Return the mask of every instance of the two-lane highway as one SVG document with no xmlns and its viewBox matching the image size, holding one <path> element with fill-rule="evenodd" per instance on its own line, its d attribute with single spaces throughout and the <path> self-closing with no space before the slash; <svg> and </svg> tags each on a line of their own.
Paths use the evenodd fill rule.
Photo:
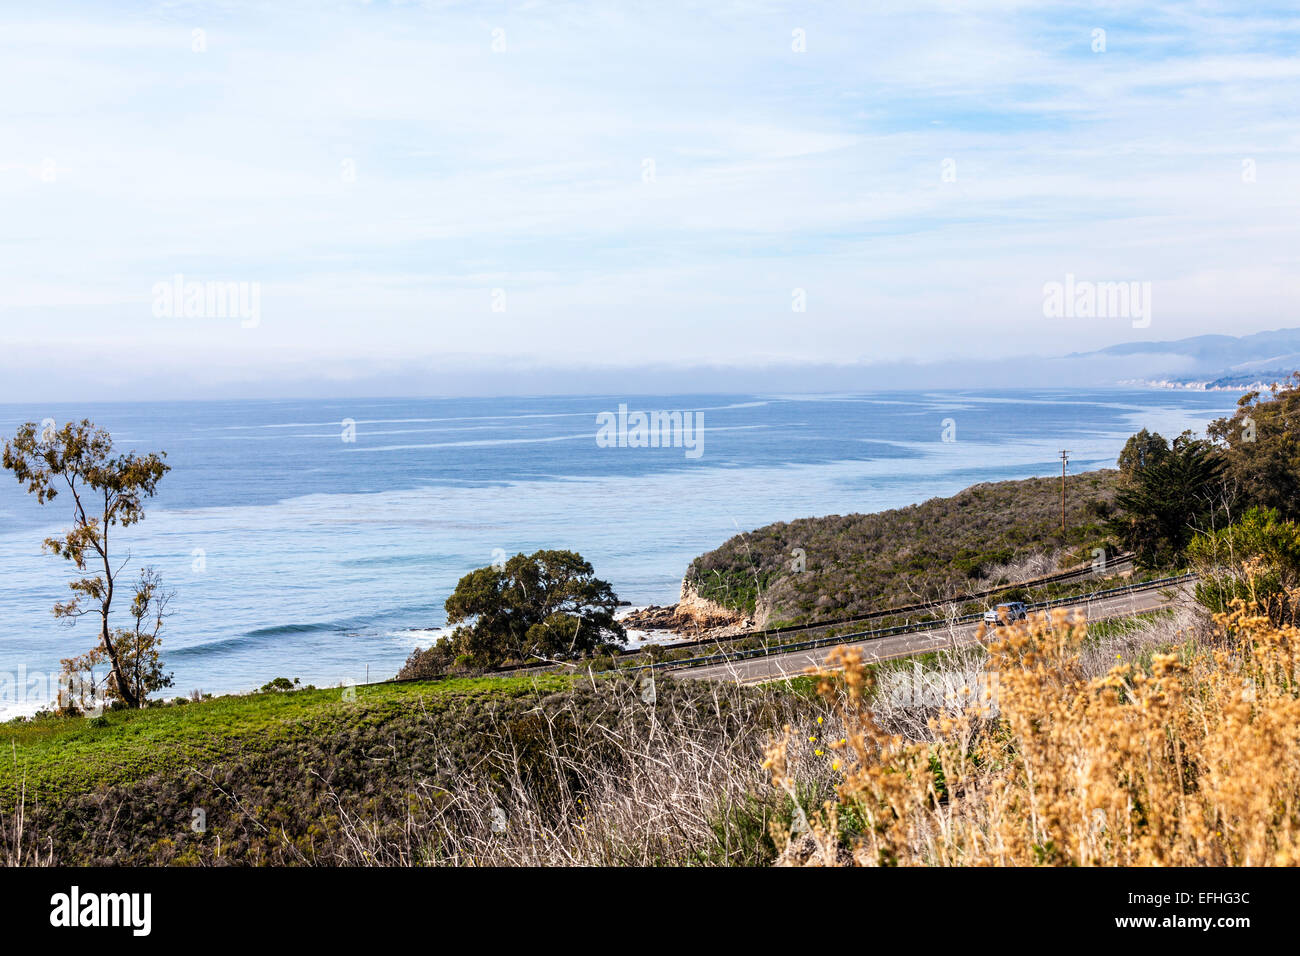
<svg viewBox="0 0 1300 956">
<path fill-rule="evenodd" d="M 694 678 L 745 683 L 768 681 L 800 675 L 824 662 L 831 647 L 819 647 L 675 670 L 672 675 L 679 678 Z M 977 642 L 978 622 L 952 626 L 944 624 L 930 625 L 905 633 L 836 645 L 860 648 L 867 662 L 907 657 L 932 651 L 968 646 Z M 1173 600 L 1166 599 L 1168 588 L 1138 591 L 1092 599 L 1086 598 L 1058 606 L 1070 612 L 1084 611 L 1090 621 L 1126 617 L 1174 605 L 1186 599 L 1190 590 L 1186 583 L 1177 588 Z"/>
</svg>

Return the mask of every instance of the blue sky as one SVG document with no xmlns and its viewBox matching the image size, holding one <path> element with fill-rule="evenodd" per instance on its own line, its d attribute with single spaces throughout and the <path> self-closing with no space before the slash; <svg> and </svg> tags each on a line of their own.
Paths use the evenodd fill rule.
<svg viewBox="0 0 1300 956">
<path fill-rule="evenodd" d="M 646 369 L 781 366 L 778 388 L 815 387 L 819 368 L 962 362 L 1006 354 L 1062 354 L 1127 341 L 1296 326 L 1300 214 L 1300 12 L 1266 5 L 949 3 L 374 3 L 118 3 L 26 5 L 0 14 L 0 270 L 0 399 L 499 392 L 554 374 L 570 390 L 654 384 Z M 1044 318 L 1042 286 L 1065 276 L 1152 283 L 1153 322 L 1141 330 L 1120 319 Z M 254 328 L 230 318 L 156 316 L 152 290 L 178 273 L 190 280 L 258 283 L 261 313 Z"/>
</svg>

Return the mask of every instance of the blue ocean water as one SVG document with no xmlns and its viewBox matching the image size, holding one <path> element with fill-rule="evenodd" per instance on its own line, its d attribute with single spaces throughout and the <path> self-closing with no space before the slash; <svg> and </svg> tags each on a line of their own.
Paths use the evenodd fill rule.
<svg viewBox="0 0 1300 956">
<path fill-rule="evenodd" d="M 1110 466 L 1127 436 L 1144 426 L 1171 436 L 1233 410 L 1236 393 L 1118 389 L 1071 391 L 995 390 L 802 396 L 702 396 L 289 401 L 0 406 L 0 437 L 25 421 L 90 419 L 111 432 L 120 450 L 166 450 L 171 467 L 143 523 L 114 533 L 116 548 L 130 548 L 130 568 L 153 565 L 177 593 L 163 643 L 175 693 L 240 691 L 281 675 L 320 685 L 387 677 L 444 622 L 442 604 L 462 575 L 505 554 L 551 547 L 577 549 L 632 605 L 673 602 L 689 560 L 741 530 L 805 516 L 882 510 L 953 493 L 975 482 L 1059 473 L 1058 450 L 1072 450 L 1071 472 Z M 33 710 L 61 659 L 88 649 L 97 636 L 91 619 L 70 627 L 53 619 L 50 607 L 66 597 L 72 566 L 42 551 L 41 541 L 69 523 L 72 503 L 65 495 L 40 508 L 7 473 L 0 475 L 0 601 L 8 628 L 0 647 L 0 715 Z M 634 410 L 698 410 L 704 423 L 702 455 L 689 457 L 682 448 L 599 447 L 596 417 L 623 404 Z"/>
</svg>

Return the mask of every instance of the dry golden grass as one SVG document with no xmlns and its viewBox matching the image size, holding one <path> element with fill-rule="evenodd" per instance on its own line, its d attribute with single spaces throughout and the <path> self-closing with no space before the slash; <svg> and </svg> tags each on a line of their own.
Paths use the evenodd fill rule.
<svg viewBox="0 0 1300 956">
<path fill-rule="evenodd" d="M 670 682 L 661 676 L 659 689 L 651 701 L 610 684 L 607 689 L 618 706 L 597 719 L 568 703 L 536 713 L 547 729 L 533 740 L 543 759 L 528 759 L 507 727 L 485 727 L 474 771 L 411 791 L 408 815 L 399 828 L 368 819 L 363 808 L 338 804 L 345 845 L 334 862 L 345 865 L 538 866 L 639 866 L 766 865 L 775 854 L 767 840 L 772 819 L 790 819 L 791 807 L 770 790 L 760 760 L 773 728 L 786 723 L 830 727 L 833 715 L 820 701 L 797 698 L 775 690 L 701 681 Z M 808 747 L 788 759 L 802 802 L 816 802 L 834 794 L 834 778 L 825 755 Z M 427 745 L 440 753 L 445 744 L 432 736 Z"/>
<path fill-rule="evenodd" d="M 0 866 L 12 867 L 21 866 L 54 866 L 54 855 L 52 846 L 48 840 L 42 840 L 32 833 L 27 821 L 26 780 L 19 786 L 18 797 L 9 813 L 0 813 Z"/>
<path fill-rule="evenodd" d="M 1086 623 L 1060 612 L 1007 627 L 989 647 L 985 690 L 964 695 L 930 722 L 930 740 L 905 739 L 884 729 L 873 708 L 872 675 L 854 650 L 835 649 L 821 674 L 821 693 L 840 708 L 847 736 L 839 744 L 843 767 L 837 801 L 828 802 L 795 832 L 773 832 L 786 863 L 882 865 L 1290 865 L 1300 860 L 1300 631 L 1293 625 L 1276 626 L 1258 609 L 1238 605 L 1232 614 L 1216 617 L 1212 638 L 1114 664 L 1106 674 L 1085 663 L 1090 651 Z M 769 748 L 765 765 L 778 789 L 796 797 L 789 731 Z"/>
</svg>

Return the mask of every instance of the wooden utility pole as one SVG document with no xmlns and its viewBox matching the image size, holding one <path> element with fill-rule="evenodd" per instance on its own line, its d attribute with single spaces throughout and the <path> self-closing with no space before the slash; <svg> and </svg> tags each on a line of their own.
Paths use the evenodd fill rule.
<svg viewBox="0 0 1300 956">
<path fill-rule="evenodd" d="M 1061 513 L 1062 535 L 1064 539 L 1066 531 L 1066 468 L 1070 451 L 1068 450 L 1061 450 L 1060 455 L 1062 464 L 1061 481 Z"/>
</svg>

